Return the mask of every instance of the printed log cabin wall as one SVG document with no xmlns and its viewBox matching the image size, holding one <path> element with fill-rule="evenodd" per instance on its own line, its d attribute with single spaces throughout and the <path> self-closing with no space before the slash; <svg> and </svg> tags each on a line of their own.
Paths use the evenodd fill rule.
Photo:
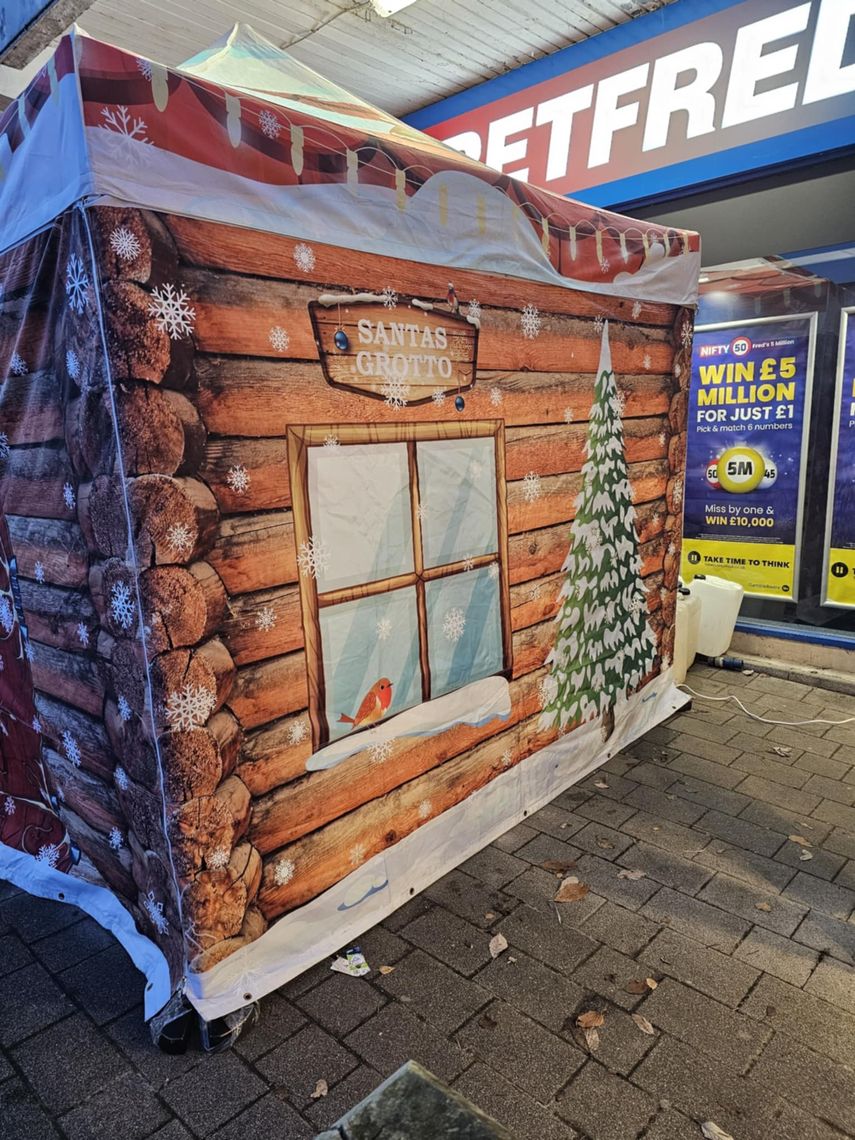
<svg viewBox="0 0 855 1140">
<path fill-rule="evenodd" d="M 604 321 L 608 323 L 651 627 L 658 641 L 655 671 L 672 655 L 692 312 L 674 306 L 609 297 L 470 271 L 449 270 L 208 223 L 126 209 L 91 209 L 114 399 L 97 387 L 80 392 L 66 462 L 85 475 L 74 517 L 18 509 L 9 531 L 29 581 L 37 552 L 57 563 L 56 596 L 30 593 L 33 630 L 46 630 L 34 665 L 35 683 L 46 706 L 58 701 L 91 743 L 92 808 L 64 808 L 102 859 L 96 864 L 149 931 L 146 898 L 162 900 L 174 928 L 187 931 L 190 965 L 202 971 L 258 937 L 274 920 L 320 894 L 378 853 L 555 739 L 558 730 L 541 727 L 544 686 L 582 473 Z M 496 671 L 508 664 L 510 716 L 357 749 L 336 767 L 312 766 L 320 709 L 310 706 L 311 615 L 306 592 L 318 589 L 292 482 L 294 430 L 325 429 L 335 447 L 348 425 L 377 426 L 378 437 L 443 423 L 498 424 L 504 444 L 497 469 L 506 521 L 496 558 L 510 642 Z M 456 387 L 438 383 L 436 399 L 381 398 L 327 383 L 311 316 L 321 296 L 382 295 L 390 321 L 410 312 L 410 297 L 465 319 L 478 331 L 475 381 L 455 407 Z M 117 583 L 129 588 L 125 491 L 130 512 L 150 678 L 136 642 L 117 627 L 109 603 Z M 109 823 L 129 834 L 129 855 L 109 851 Z M 68 631 L 82 620 L 97 651 L 83 654 Z M 162 811 L 167 821 L 169 853 L 150 836 Z M 149 718 L 150 696 L 162 768 L 163 802 Z M 117 754 L 132 794 L 114 789 Z M 166 866 L 172 860 L 181 895 L 174 901 Z M 125 479 L 112 447 L 115 414 Z M 57 434 L 53 423 L 34 441 L 45 445 Z"/>
</svg>

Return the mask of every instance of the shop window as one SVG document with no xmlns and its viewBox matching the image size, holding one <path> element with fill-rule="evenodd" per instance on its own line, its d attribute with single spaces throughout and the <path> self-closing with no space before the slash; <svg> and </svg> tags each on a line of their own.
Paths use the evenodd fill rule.
<svg viewBox="0 0 855 1140">
<path fill-rule="evenodd" d="M 480 679 L 511 671 L 511 637 L 508 586 L 503 424 L 493 421 L 467 423 L 396 425 L 318 425 L 288 428 L 294 521 L 307 660 L 310 717 L 315 748 Z"/>
</svg>

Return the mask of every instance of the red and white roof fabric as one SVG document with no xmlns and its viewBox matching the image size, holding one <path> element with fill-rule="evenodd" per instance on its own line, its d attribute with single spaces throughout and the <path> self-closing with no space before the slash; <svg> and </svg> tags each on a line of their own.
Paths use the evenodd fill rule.
<svg viewBox="0 0 855 1140">
<path fill-rule="evenodd" d="M 478 164 L 330 83 L 247 28 L 236 26 L 229 35 L 179 68 L 171 69 L 72 31 L 32 83 L 0 120 L 0 249 L 16 244 L 77 201 L 127 204 L 254 228 L 384 255 L 491 272 L 602 293 L 682 304 L 695 303 L 700 260 L 699 235 L 641 222 L 560 197 Z"/>
</svg>

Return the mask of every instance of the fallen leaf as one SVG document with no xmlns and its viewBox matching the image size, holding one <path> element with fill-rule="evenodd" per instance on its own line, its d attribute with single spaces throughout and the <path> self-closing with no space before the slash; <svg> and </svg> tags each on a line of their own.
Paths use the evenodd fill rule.
<svg viewBox="0 0 855 1140">
<path fill-rule="evenodd" d="M 599 1035 L 596 1029 L 586 1029 L 584 1032 L 585 1041 L 589 1051 L 594 1053 L 599 1047 L 600 1042 Z"/>
<path fill-rule="evenodd" d="M 812 860 L 813 856 L 811 852 L 805 849 L 800 852 L 799 861 L 807 861 Z"/>
<path fill-rule="evenodd" d="M 507 940 L 503 934 L 498 933 L 490 940 L 489 947 L 490 954 L 493 959 L 497 958 L 502 952 L 508 948 L 508 944 Z"/>
<path fill-rule="evenodd" d="M 754 905 L 756 910 L 766 912 L 770 912 L 772 908 L 768 902 L 761 902 Z"/>
<path fill-rule="evenodd" d="M 604 1024 L 605 1018 L 601 1012 L 594 1010 L 589 1010 L 578 1015 L 576 1019 L 576 1024 L 579 1028 L 586 1029 L 596 1029 Z"/>
<path fill-rule="evenodd" d="M 563 903 L 579 901 L 586 897 L 589 892 L 588 886 L 580 882 L 576 876 L 570 876 L 563 880 L 555 897 L 555 901 Z"/>
<path fill-rule="evenodd" d="M 576 865 L 576 859 L 564 860 L 550 859 L 542 862 L 540 866 L 551 873 L 558 875 L 565 875 L 570 870 L 574 869 Z"/>
<path fill-rule="evenodd" d="M 712 1121 L 706 1121 L 701 1124 L 701 1131 L 706 1140 L 733 1140 L 733 1137 L 722 1129 Z"/>
<path fill-rule="evenodd" d="M 791 756 L 793 749 L 787 746 L 775 745 L 772 750 L 774 753 L 782 757 Z"/>
<path fill-rule="evenodd" d="M 755 670 L 751 669 L 743 669 L 743 675 L 747 676 L 751 676 L 755 675 Z"/>
<path fill-rule="evenodd" d="M 605 779 L 601 779 L 594 782 L 594 787 L 600 789 L 605 790 L 610 788 L 609 784 Z"/>
<path fill-rule="evenodd" d="M 644 1017 L 637 1013 L 631 1015 L 633 1020 L 641 1031 L 648 1035 L 655 1035 L 655 1030 L 651 1023 Z"/>
<path fill-rule="evenodd" d="M 645 877 L 645 872 L 639 869 L 624 869 L 618 872 L 618 879 L 636 881 Z"/>
<path fill-rule="evenodd" d="M 813 845 L 811 841 L 803 835 L 798 834 L 788 835 L 788 839 L 792 842 L 805 847 L 812 847 Z"/>
<path fill-rule="evenodd" d="M 649 989 L 654 990 L 657 988 L 659 983 L 655 979 L 651 977 L 645 978 L 646 984 Z"/>
<path fill-rule="evenodd" d="M 496 918 L 496 914 L 492 912 L 487 912 L 484 917 L 486 921 L 492 921 Z"/>
<path fill-rule="evenodd" d="M 639 995 L 646 993 L 648 988 L 645 981 L 638 979 L 631 979 L 623 987 L 628 994 Z"/>
<path fill-rule="evenodd" d="M 379 968 L 379 973 L 382 975 L 387 975 L 391 973 L 395 970 L 395 967 L 387 965 L 381 965 Z"/>
<path fill-rule="evenodd" d="M 315 1100 L 324 1097 L 328 1095 L 329 1089 L 327 1081 L 323 1079 L 319 1079 L 316 1084 L 314 1091 L 311 1094 L 311 1098 Z"/>
<path fill-rule="evenodd" d="M 606 850 L 613 850 L 616 846 L 607 839 L 603 837 L 597 837 L 596 844 L 599 849 Z"/>
</svg>

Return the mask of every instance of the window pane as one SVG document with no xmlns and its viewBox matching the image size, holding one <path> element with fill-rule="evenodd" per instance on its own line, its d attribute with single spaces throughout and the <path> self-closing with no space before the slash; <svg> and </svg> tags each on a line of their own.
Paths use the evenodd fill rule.
<svg viewBox="0 0 855 1140">
<path fill-rule="evenodd" d="M 407 588 L 326 608 L 319 611 L 326 696 L 326 711 L 331 740 L 338 739 L 358 727 L 339 720 L 341 715 L 358 719 L 363 700 L 385 679 L 391 682 L 391 695 L 386 687 L 380 694 L 381 705 L 388 703 L 384 715 L 393 715 L 421 702 L 421 676 L 419 664 L 419 641 L 415 589 Z M 368 701 L 369 716 L 380 719 L 373 701 Z M 361 727 L 368 727 L 373 721 L 369 718 Z"/>
<path fill-rule="evenodd" d="M 431 673 L 431 696 L 436 697 L 476 680 L 500 672 L 503 666 L 499 594 L 499 581 L 493 566 L 482 569 L 461 573 L 426 584 L 429 653 Z"/>
<path fill-rule="evenodd" d="M 494 437 L 462 440 L 444 440 L 419 443 L 417 447 L 422 524 L 424 566 L 432 567 L 496 551 L 498 545 Z"/>
<path fill-rule="evenodd" d="M 319 593 L 356 584 L 363 584 L 413 570 L 412 529 L 407 446 L 395 444 L 342 445 L 335 447 L 313 447 L 309 449 L 308 469 L 311 525 L 314 545 L 323 552 L 317 567 L 317 588 Z"/>
</svg>

